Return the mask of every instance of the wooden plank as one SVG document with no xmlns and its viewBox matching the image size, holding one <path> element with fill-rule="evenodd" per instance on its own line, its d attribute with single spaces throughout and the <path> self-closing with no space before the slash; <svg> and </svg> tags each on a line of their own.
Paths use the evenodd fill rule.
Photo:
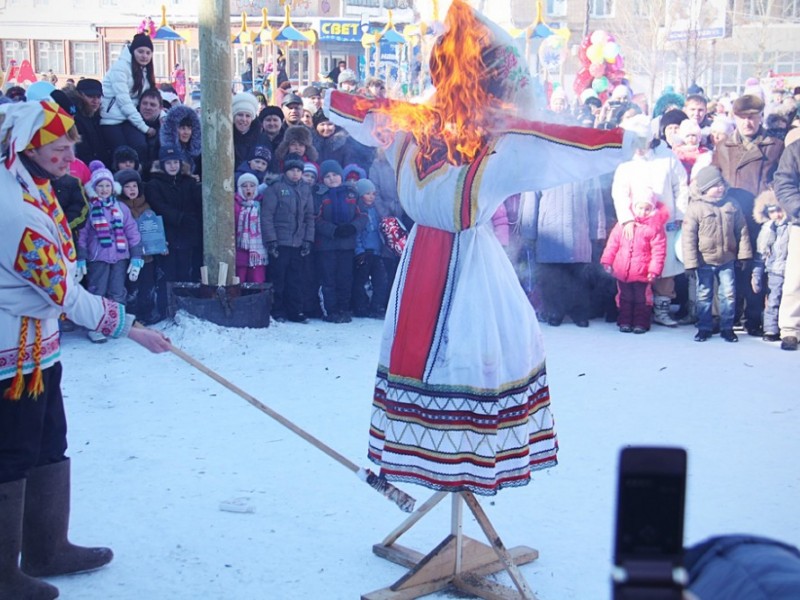
<svg viewBox="0 0 800 600">
<path fill-rule="evenodd" d="M 451 584 L 451 579 L 435 582 L 431 582 L 399 590 L 394 590 L 390 587 L 384 588 L 362 595 L 360 600 L 413 600 L 448 588 Z"/>
<path fill-rule="evenodd" d="M 471 492 L 459 492 L 471 510 L 491 545 L 520 593 L 521 597 L 526 600 L 536 600 L 535 596 L 511 557 L 493 526 L 477 500 Z"/>
<path fill-rule="evenodd" d="M 475 596 L 484 600 L 520 600 L 521 596 L 516 590 L 476 575 L 473 573 L 465 573 L 453 579 L 452 587 L 462 592 Z"/>
<path fill-rule="evenodd" d="M 380 557 L 407 568 L 413 568 L 425 557 L 422 553 L 395 543 L 389 546 L 378 544 L 373 545 L 373 553 Z"/>
</svg>

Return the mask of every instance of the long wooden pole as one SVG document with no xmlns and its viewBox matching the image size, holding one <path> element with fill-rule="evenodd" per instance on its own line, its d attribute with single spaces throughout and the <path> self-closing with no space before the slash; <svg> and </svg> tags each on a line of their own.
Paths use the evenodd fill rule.
<svg viewBox="0 0 800 600">
<path fill-rule="evenodd" d="M 413 512 L 415 501 L 412 497 L 369 470 L 360 467 L 318 439 L 260 401 L 185 352 L 171 345 L 170 351 L 200 371 L 216 381 L 279 423 L 353 472 L 369 485 L 394 502 L 405 512 Z"/>
<path fill-rule="evenodd" d="M 233 202 L 235 187 L 233 179 L 234 167 L 233 136 L 231 106 L 231 81 L 230 4 L 228 0 L 201 0 L 199 7 L 200 57 L 202 102 L 201 109 L 203 177 L 202 182 L 204 233 L 204 264 L 209 266 L 211 282 L 217 280 L 217 270 L 220 263 L 235 264 L 235 238 Z"/>
</svg>

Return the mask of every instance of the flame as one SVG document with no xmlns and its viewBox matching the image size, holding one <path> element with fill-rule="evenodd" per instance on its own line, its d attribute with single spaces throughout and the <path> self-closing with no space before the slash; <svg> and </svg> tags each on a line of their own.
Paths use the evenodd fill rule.
<svg viewBox="0 0 800 600">
<path fill-rule="evenodd" d="M 463 164 L 473 160 L 484 144 L 494 112 L 502 105 L 486 84 L 491 80 L 484 61 L 484 54 L 490 45 L 490 34 L 487 28 L 476 19 L 472 9 L 461 0 L 454 0 L 447 14 L 444 33 L 438 41 L 431 55 L 430 70 L 436 89 L 434 96 L 425 103 L 390 102 L 376 107 L 370 105 L 373 111 L 390 117 L 385 125 L 391 132 L 404 131 L 412 134 L 423 157 L 429 159 L 445 150 L 450 164 Z"/>
</svg>

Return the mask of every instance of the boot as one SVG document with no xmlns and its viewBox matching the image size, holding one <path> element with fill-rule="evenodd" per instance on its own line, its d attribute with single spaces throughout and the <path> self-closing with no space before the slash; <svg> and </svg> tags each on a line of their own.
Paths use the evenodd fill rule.
<svg viewBox="0 0 800 600">
<path fill-rule="evenodd" d="M 689 325 L 697 323 L 696 308 L 696 303 L 690 300 L 687 304 L 687 312 L 683 317 L 679 319 L 678 324 L 681 325 Z"/>
<path fill-rule="evenodd" d="M 663 296 L 654 296 L 654 309 L 653 322 L 668 327 L 677 327 L 678 323 L 670 316 L 670 307 L 671 301 L 669 297 Z"/>
<path fill-rule="evenodd" d="M 27 574 L 38 577 L 84 572 L 98 569 L 111 561 L 114 553 L 108 548 L 101 547 L 93 548 L 77 546 L 70 543 L 67 536 L 68 532 L 70 508 L 70 460 L 34 468 L 30 473 L 27 480 L 23 525 L 22 557 L 21 568 Z"/>
<path fill-rule="evenodd" d="M 47 583 L 28 576 L 21 572 L 19 568 L 19 558 L 22 542 L 22 527 L 25 490 L 25 479 L 11 482 L 0 484 L 0 600 L 51 600 L 58 597 L 59 593 L 57 588 Z"/>
</svg>

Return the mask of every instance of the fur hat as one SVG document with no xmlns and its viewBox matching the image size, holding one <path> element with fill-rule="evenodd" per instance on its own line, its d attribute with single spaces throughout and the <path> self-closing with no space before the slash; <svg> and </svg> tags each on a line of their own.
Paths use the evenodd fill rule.
<svg viewBox="0 0 800 600">
<path fill-rule="evenodd" d="M 320 176 L 324 178 L 327 174 L 332 173 L 342 176 L 343 174 L 343 170 L 339 162 L 335 160 L 330 159 L 322 162 L 320 166 L 319 172 Z"/>
<path fill-rule="evenodd" d="M 248 92 L 240 92 L 235 94 L 232 100 L 232 113 L 234 116 L 239 113 L 245 113 L 250 115 L 254 120 L 258 113 L 259 107 L 258 101 L 254 95 Z"/>
<path fill-rule="evenodd" d="M 762 192 L 755 198 L 753 210 L 753 217 L 756 223 L 762 224 L 770 220 L 769 213 L 776 208 L 781 209 L 781 207 L 774 191 L 769 189 Z"/>
<path fill-rule="evenodd" d="M 112 168 L 117 169 L 120 162 L 127 161 L 132 161 L 134 164 L 134 169 L 138 169 L 140 165 L 138 154 L 132 147 L 125 145 L 120 145 L 115 149 L 112 160 Z"/>
<path fill-rule="evenodd" d="M 719 168 L 713 165 L 709 165 L 700 169 L 695 178 L 695 184 L 698 191 L 703 194 L 721 183 L 724 185 L 725 181 Z"/>
<path fill-rule="evenodd" d="M 356 181 L 367 178 L 367 174 L 365 170 L 354 162 L 345 166 L 342 173 L 343 178 L 347 181 Z"/>
<path fill-rule="evenodd" d="M 283 120 L 284 116 L 283 112 L 280 107 L 269 105 L 260 111 L 259 118 L 262 122 L 267 116 L 276 116 Z"/>
<path fill-rule="evenodd" d="M 638 137 L 644 139 L 648 139 L 652 137 L 651 123 L 649 118 L 645 115 L 641 114 L 626 119 L 621 123 L 620 127 L 625 130 L 633 133 Z"/>
<path fill-rule="evenodd" d="M 284 159 L 289 152 L 289 145 L 294 142 L 304 145 L 305 149 L 305 158 L 313 162 L 318 161 L 318 153 L 313 144 L 312 135 L 310 129 L 303 125 L 294 125 L 286 128 L 283 139 L 277 148 L 275 152 L 278 159 Z"/>
<path fill-rule="evenodd" d="M 762 113 L 764 109 L 765 104 L 763 99 L 756 95 L 749 94 L 738 97 L 733 103 L 732 111 L 736 116 L 743 117 Z"/>
<path fill-rule="evenodd" d="M 142 33 L 138 33 L 134 35 L 134 36 L 129 46 L 131 55 L 133 55 L 134 51 L 140 47 L 144 47 L 149 48 L 152 52 L 153 48 L 153 43 L 151 39 L 148 34 Z"/>
<path fill-rule="evenodd" d="M 285 156 L 283 164 L 283 171 L 284 173 L 289 170 L 294 168 L 299 169 L 302 171 L 304 170 L 305 164 L 301 156 L 297 154 L 291 153 Z"/>
<path fill-rule="evenodd" d="M 124 169 L 115 173 L 114 177 L 121 187 L 124 187 L 127 183 L 136 182 L 139 186 L 140 194 L 142 190 L 142 178 L 138 171 L 131 169 Z"/>
<path fill-rule="evenodd" d="M 110 170 L 109 171 L 101 161 L 95 160 L 88 165 L 92 173 L 90 179 L 85 186 L 87 196 L 94 199 L 98 196 L 96 192 L 96 186 L 103 181 L 107 181 L 112 184 L 113 193 L 118 195 L 121 191 L 121 186 L 114 178 Z"/>
<path fill-rule="evenodd" d="M 321 123 L 331 121 L 322 111 L 319 111 L 313 115 L 312 119 L 313 125 L 315 129 Z"/>
<path fill-rule="evenodd" d="M 699 125 L 695 120 L 690 118 L 682 121 L 679 126 L 679 136 L 685 140 L 687 136 L 691 135 L 700 136 L 701 134 L 701 129 Z"/>
<path fill-rule="evenodd" d="M 244 172 L 239 175 L 237 182 L 237 191 L 241 197 L 242 194 L 241 190 L 243 183 L 250 182 L 257 186 L 258 186 L 259 182 L 257 176 L 250 172 Z"/>
<path fill-rule="evenodd" d="M 373 182 L 368 179 L 364 178 L 357 181 L 355 187 L 357 194 L 359 198 L 368 193 L 376 192 L 376 188 Z"/>
<path fill-rule="evenodd" d="M 345 69 L 340 72 L 337 82 L 340 85 L 346 82 L 351 82 L 358 83 L 358 78 L 355 72 L 351 69 Z"/>
<path fill-rule="evenodd" d="M 166 114 L 159 129 L 159 137 L 161 145 L 180 145 L 178 134 L 178 129 L 182 124 L 189 123 L 192 129 L 192 134 L 186 147 L 186 152 L 193 157 L 199 157 L 202 152 L 201 124 L 198 116 L 196 110 L 185 105 L 179 104 L 170 108 Z"/>
</svg>

